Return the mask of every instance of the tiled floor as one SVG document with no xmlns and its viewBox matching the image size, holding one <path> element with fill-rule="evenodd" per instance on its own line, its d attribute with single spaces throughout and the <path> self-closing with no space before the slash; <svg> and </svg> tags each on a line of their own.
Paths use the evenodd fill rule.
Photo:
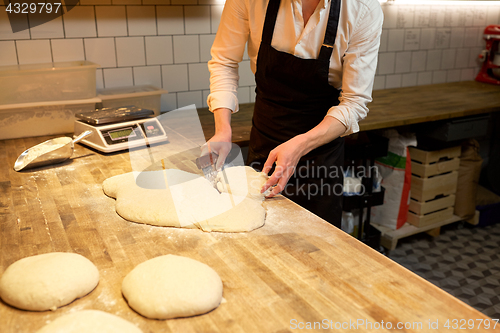
<svg viewBox="0 0 500 333">
<path fill-rule="evenodd" d="M 474 227 L 459 222 L 441 228 L 441 235 L 434 239 L 425 233 L 416 235 L 400 240 L 396 249 L 389 253 L 389 257 L 398 263 L 475 308 L 486 315 L 496 319 L 500 319 L 500 223 L 485 227 Z"/>
</svg>

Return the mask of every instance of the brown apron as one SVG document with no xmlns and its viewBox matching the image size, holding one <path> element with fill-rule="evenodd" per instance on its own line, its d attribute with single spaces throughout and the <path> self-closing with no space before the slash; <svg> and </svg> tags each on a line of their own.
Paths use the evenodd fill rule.
<svg viewBox="0 0 500 333">
<path fill-rule="evenodd" d="M 261 171 L 271 150 L 282 143 L 317 126 L 323 119 L 331 106 L 338 105 L 340 92 L 328 83 L 329 63 L 337 32 L 341 0 L 332 0 L 324 42 L 317 59 L 302 59 L 290 54 L 276 50 L 270 45 L 281 0 L 270 0 L 267 9 L 261 42 L 257 60 L 256 83 L 256 99 L 251 131 L 249 152 L 247 164 Z M 291 178 L 282 194 L 298 204 L 338 227 L 341 225 L 343 176 L 341 170 L 343 165 L 344 145 L 343 137 L 317 148 L 301 158 L 295 173 Z"/>
</svg>

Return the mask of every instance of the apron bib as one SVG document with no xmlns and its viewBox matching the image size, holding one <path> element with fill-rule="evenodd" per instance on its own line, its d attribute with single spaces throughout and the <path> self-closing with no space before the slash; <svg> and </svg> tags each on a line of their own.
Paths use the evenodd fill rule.
<svg viewBox="0 0 500 333">
<path fill-rule="evenodd" d="M 276 50 L 271 45 L 274 28 L 281 0 L 270 0 L 267 8 L 262 37 L 257 59 L 256 82 L 256 97 L 247 164 L 261 171 L 270 151 L 282 143 L 317 126 L 323 119 L 331 106 L 338 105 L 340 92 L 328 83 L 329 64 L 337 32 L 341 0 L 332 0 L 324 42 L 317 59 L 302 59 L 290 54 Z M 343 176 L 341 171 L 344 161 L 344 138 L 338 138 L 333 141 L 315 149 L 302 157 L 297 166 L 296 172 L 291 178 L 282 194 L 298 204 L 338 227 L 341 225 Z"/>
</svg>

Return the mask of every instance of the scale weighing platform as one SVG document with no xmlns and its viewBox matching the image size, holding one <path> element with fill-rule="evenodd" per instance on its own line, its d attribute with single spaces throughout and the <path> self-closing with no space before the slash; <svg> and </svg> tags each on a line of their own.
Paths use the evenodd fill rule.
<svg viewBox="0 0 500 333">
<path fill-rule="evenodd" d="M 167 141 L 166 133 L 154 114 L 154 110 L 143 109 L 133 106 L 126 106 L 115 108 L 105 108 L 90 112 L 80 113 L 75 115 L 76 119 L 74 129 L 75 133 L 81 133 L 90 129 L 94 134 L 87 137 L 80 142 L 99 151 L 107 153 L 139 147 Z"/>
</svg>

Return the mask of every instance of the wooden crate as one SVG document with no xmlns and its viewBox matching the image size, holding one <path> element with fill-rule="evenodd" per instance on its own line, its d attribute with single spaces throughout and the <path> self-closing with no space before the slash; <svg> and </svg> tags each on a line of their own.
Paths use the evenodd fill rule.
<svg viewBox="0 0 500 333">
<path fill-rule="evenodd" d="M 410 155 L 411 160 L 419 162 L 423 164 L 429 164 L 437 162 L 444 159 L 449 160 L 458 157 L 460 157 L 461 153 L 461 146 L 456 146 L 458 147 L 453 147 L 435 151 L 426 151 L 413 147 L 409 147 Z"/>
<path fill-rule="evenodd" d="M 437 223 L 444 220 L 447 220 L 453 217 L 454 207 L 449 207 L 442 210 L 422 215 L 418 215 L 408 211 L 408 223 L 418 227 L 423 227 Z"/>
<path fill-rule="evenodd" d="M 453 171 L 458 171 L 460 163 L 460 158 L 457 157 L 450 160 L 440 161 L 429 164 L 424 164 L 412 160 L 411 165 L 411 170 L 412 174 L 425 178 Z"/>
<path fill-rule="evenodd" d="M 408 215 L 408 223 L 418 227 L 423 227 L 435 224 L 441 221 L 450 219 L 453 215 L 458 176 L 458 172 L 460 161 L 461 148 L 459 146 L 436 151 L 426 151 L 412 147 L 410 149 L 410 157 L 412 161 L 412 173 L 409 212 Z"/>
<path fill-rule="evenodd" d="M 452 172 L 427 178 L 422 178 L 412 175 L 411 184 L 411 198 L 415 200 L 420 202 L 424 202 L 436 198 L 437 196 L 444 195 L 444 196 L 456 193 L 458 174 L 457 170 Z"/>
<path fill-rule="evenodd" d="M 420 202 L 413 199 L 410 200 L 409 210 L 415 214 L 422 215 L 438 211 L 448 207 L 453 207 L 455 202 L 455 195 L 452 194 L 447 196 L 432 200 L 424 202 Z"/>
</svg>

